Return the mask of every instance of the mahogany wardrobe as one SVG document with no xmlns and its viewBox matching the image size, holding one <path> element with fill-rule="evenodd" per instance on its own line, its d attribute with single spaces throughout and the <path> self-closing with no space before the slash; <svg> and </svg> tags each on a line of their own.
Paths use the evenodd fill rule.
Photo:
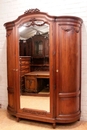
<svg viewBox="0 0 87 130">
<path fill-rule="evenodd" d="M 8 105 L 7 109 L 10 114 L 16 116 L 18 122 L 22 118 L 26 119 L 52 123 L 54 129 L 57 123 L 69 123 L 74 122 L 80 120 L 81 110 L 81 33 L 82 19 L 78 17 L 74 16 L 51 16 L 44 12 L 40 12 L 40 10 L 36 8 L 37 9 L 30 9 L 24 12 L 24 14 L 18 17 L 16 20 L 5 23 L 4 25 L 6 29 L 7 45 L 7 69 L 8 89 L 7 87 L 8 93 Z"/>
</svg>

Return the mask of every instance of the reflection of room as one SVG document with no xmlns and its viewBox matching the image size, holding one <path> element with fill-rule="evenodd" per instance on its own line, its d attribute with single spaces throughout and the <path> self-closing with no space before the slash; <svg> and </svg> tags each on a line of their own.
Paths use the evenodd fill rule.
<svg viewBox="0 0 87 130">
<path fill-rule="evenodd" d="M 21 105 L 20 103 L 21 106 L 19 107 L 24 108 L 31 108 L 39 110 L 44 110 L 49 112 L 50 111 L 50 107 L 49 102 L 50 98 L 49 100 L 50 97 L 45 97 L 45 95 L 42 99 L 40 96 L 30 96 L 22 95 L 21 94 L 20 99 Z M 31 101 L 32 101 L 32 102 L 31 103 Z M 43 106 L 43 104 L 44 104 L 44 105 Z"/>
<path fill-rule="evenodd" d="M 33 95 L 46 96 L 48 95 L 49 97 L 49 46 L 48 29 L 49 29 L 47 24 L 42 25 L 44 26 L 36 26 L 36 25 L 24 28 L 22 31 L 20 29 L 20 38 L 19 45 L 20 51 L 19 49 L 20 61 L 20 89 L 21 95 Z"/>
</svg>

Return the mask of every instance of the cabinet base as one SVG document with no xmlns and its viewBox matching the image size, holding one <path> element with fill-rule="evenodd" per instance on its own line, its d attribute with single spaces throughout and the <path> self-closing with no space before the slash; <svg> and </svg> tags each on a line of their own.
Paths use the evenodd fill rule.
<svg viewBox="0 0 87 130">
<path fill-rule="evenodd" d="M 20 112 L 21 113 L 13 113 L 15 112 L 11 111 L 11 108 L 10 110 L 8 106 L 8 111 L 9 113 L 17 118 L 17 122 L 19 122 L 21 118 L 22 119 L 28 119 L 34 121 L 32 120 L 43 122 L 52 123 L 52 127 L 55 129 L 56 128 L 56 124 L 61 123 L 65 124 L 68 123 L 73 123 L 80 120 L 80 114 L 76 116 L 74 116 L 71 118 L 72 117 L 64 118 L 53 118 L 45 116 L 40 117 L 42 116 L 37 116 L 33 114 L 34 115 L 29 114 L 29 116 L 27 113 L 27 115 Z"/>
</svg>

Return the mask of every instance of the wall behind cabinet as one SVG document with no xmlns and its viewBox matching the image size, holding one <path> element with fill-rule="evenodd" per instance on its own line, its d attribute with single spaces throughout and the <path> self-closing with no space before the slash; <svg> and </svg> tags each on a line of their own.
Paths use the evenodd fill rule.
<svg viewBox="0 0 87 130">
<path fill-rule="evenodd" d="M 2 104 L 2 108 L 6 109 L 7 105 L 7 86 L 7 70 L 6 65 L 7 67 L 6 50 L 6 39 L 5 34 L 6 36 L 6 31 L 3 25 L 5 23 L 8 21 L 11 21 L 15 19 L 20 15 L 23 14 L 24 11 L 28 9 L 35 8 L 39 8 L 42 12 L 46 12 L 51 15 L 72 15 L 80 17 L 83 19 L 83 23 L 82 38 L 82 79 L 81 77 L 82 85 L 81 103 L 81 107 L 82 111 L 81 118 L 83 120 L 87 120 L 87 0 L 72 0 L 74 1 L 66 0 L 55 0 L 55 3 L 54 0 L 40 0 L 42 1 L 36 0 L 38 1 L 34 0 L 31 1 L 27 0 L 21 1 L 23 0 L 14 0 L 16 1 L 10 0 L 0 0 L 0 104 Z"/>
</svg>

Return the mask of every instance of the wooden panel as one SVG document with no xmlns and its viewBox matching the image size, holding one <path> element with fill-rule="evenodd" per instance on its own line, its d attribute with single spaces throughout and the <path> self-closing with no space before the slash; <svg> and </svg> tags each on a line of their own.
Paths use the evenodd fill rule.
<svg viewBox="0 0 87 130">
<path fill-rule="evenodd" d="M 15 49 L 14 51 L 15 47 L 14 42 L 12 45 L 13 39 L 13 34 L 12 30 L 9 30 L 8 32 L 9 36 L 8 34 L 7 45 L 7 70 L 8 74 L 7 72 L 8 76 L 8 87 L 12 88 L 11 87 L 13 88 L 15 83 L 15 80 L 14 82 L 15 79 L 14 80 L 15 75 L 14 73 L 16 72 L 14 72 L 15 66 L 15 60 L 14 53 Z M 13 59 L 14 59 L 14 60 L 13 61 Z"/>
<path fill-rule="evenodd" d="M 26 40 L 26 56 L 31 56 L 32 54 L 32 47 L 31 49 L 32 42 L 32 38 L 30 38 Z"/>
<path fill-rule="evenodd" d="M 20 40 L 19 43 L 19 52 L 20 56 L 30 56 L 31 54 L 31 49 L 32 39 L 30 38 L 31 39 L 24 40 Z"/>
<path fill-rule="evenodd" d="M 25 76 L 25 91 L 28 92 L 37 92 L 37 79 L 33 76 Z"/>
<path fill-rule="evenodd" d="M 59 49 L 60 53 L 59 56 L 60 66 L 59 71 L 60 69 L 60 92 L 67 92 L 78 91 L 80 86 L 80 81 L 79 83 L 80 79 L 80 50 L 79 46 L 80 48 L 79 34 L 75 29 L 77 28 L 69 26 L 68 27 L 68 29 L 71 29 L 67 31 L 65 29 L 67 26 L 60 26 L 59 28 L 60 46 L 59 44 L 60 48 L 60 51 Z"/>
<path fill-rule="evenodd" d="M 63 97 L 65 98 L 60 98 L 59 101 L 60 102 L 59 105 L 59 112 L 60 110 L 59 115 L 69 115 L 73 116 L 71 115 L 79 111 L 79 97 L 66 97 L 68 98 Z"/>
<path fill-rule="evenodd" d="M 14 94 L 15 90 L 15 67 L 16 69 L 15 65 L 16 67 L 15 60 L 15 52 L 14 54 L 15 50 L 15 46 L 13 38 L 14 32 L 14 30 L 11 26 L 10 30 L 7 31 L 7 70 L 8 84 L 8 110 L 10 107 L 11 111 L 14 111 L 15 113 L 16 109 L 16 101 L 15 103 L 16 99 L 16 95 Z"/>
<path fill-rule="evenodd" d="M 8 105 L 12 108 L 14 109 L 14 94 L 12 93 L 8 93 Z"/>
<path fill-rule="evenodd" d="M 27 44 L 22 41 L 24 40 L 20 40 L 19 43 L 19 47 L 20 51 L 19 49 L 20 56 L 25 56 L 26 55 L 25 52 L 25 45 Z"/>
<path fill-rule="evenodd" d="M 79 118 L 80 114 L 80 89 L 81 81 L 80 83 L 81 73 L 81 60 L 80 62 L 81 51 L 80 32 L 80 28 L 79 24 L 73 23 L 72 24 L 68 22 L 63 22 L 59 24 L 57 24 L 58 34 L 57 38 L 58 42 L 57 49 L 57 59 L 55 60 L 58 60 L 56 66 L 57 70 L 56 68 L 57 76 L 58 76 L 56 80 L 58 84 L 57 85 L 57 107 L 56 112 L 59 123 L 60 117 L 63 122 L 70 121 L 74 120 L 73 117 L 77 118 L 75 119 Z M 65 117 L 66 115 L 66 119 Z"/>
</svg>

